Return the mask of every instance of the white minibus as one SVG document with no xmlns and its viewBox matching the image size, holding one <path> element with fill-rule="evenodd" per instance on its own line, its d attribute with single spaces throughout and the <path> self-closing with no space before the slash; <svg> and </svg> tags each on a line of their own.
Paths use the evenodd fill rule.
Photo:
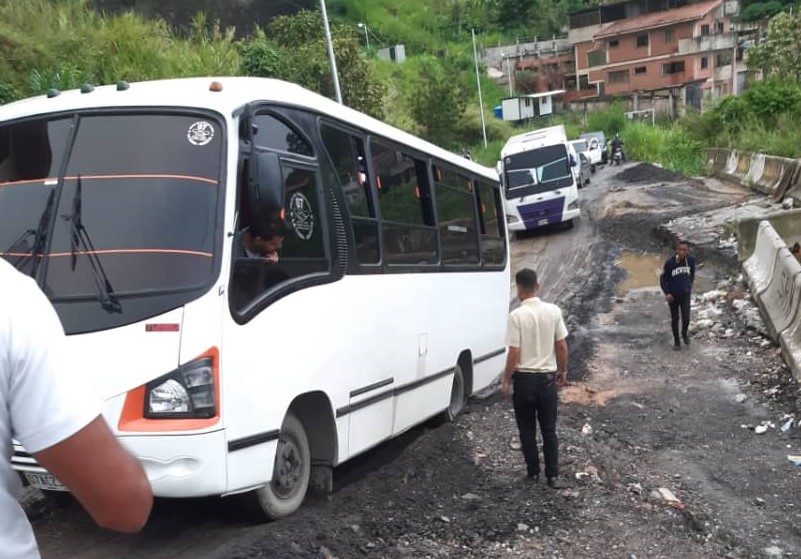
<svg viewBox="0 0 801 559">
<path fill-rule="evenodd" d="M 504 329 L 509 305 L 510 259 L 497 173 L 291 83 L 257 78 L 196 78 L 105 86 L 64 92 L 0 106 L 0 255 L 36 280 L 53 304 L 67 333 L 70 356 L 62 373 L 104 400 L 103 415 L 123 444 L 141 461 L 157 496 L 182 497 L 242 494 L 264 518 L 281 518 L 297 510 L 310 486 L 330 490 L 333 467 L 436 415 L 453 419 L 471 394 L 490 385 L 504 367 Z M 45 490 L 64 490 L 19 444 L 14 446 L 13 466 L 33 485 Z M 270 239 L 282 247 L 267 257 L 248 248 L 245 237 L 266 239 L 267 224 L 285 234 Z"/>
</svg>

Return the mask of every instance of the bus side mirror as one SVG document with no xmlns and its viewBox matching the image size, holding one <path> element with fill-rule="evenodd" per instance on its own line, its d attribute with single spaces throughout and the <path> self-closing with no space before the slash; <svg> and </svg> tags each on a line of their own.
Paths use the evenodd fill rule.
<svg viewBox="0 0 801 559">
<path fill-rule="evenodd" d="M 262 218 L 282 212 L 284 201 L 285 189 L 282 165 L 279 154 L 271 152 L 255 152 L 248 162 L 250 167 L 248 175 L 249 179 L 248 190 L 252 212 L 254 218 Z"/>
<path fill-rule="evenodd" d="M 499 175 L 502 175 L 503 169 L 502 163 L 501 161 L 497 161 L 495 166 L 496 170 Z"/>
</svg>

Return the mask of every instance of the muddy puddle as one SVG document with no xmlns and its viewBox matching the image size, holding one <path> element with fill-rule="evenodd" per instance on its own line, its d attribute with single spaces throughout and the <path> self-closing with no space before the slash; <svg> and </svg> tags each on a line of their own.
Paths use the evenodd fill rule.
<svg viewBox="0 0 801 559">
<path fill-rule="evenodd" d="M 659 279 L 667 254 L 660 254 L 624 251 L 621 256 L 618 266 L 626 272 L 626 277 L 617 287 L 617 295 L 622 297 L 632 290 L 643 289 L 659 289 Z M 694 293 L 702 293 L 714 289 L 716 284 L 714 268 L 707 266 L 700 266 L 696 270 Z"/>
</svg>

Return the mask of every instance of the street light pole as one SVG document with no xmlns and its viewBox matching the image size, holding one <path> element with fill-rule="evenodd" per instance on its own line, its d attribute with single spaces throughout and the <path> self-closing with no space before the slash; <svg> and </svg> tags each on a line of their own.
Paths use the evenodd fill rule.
<svg viewBox="0 0 801 559">
<path fill-rule="evenodd" d="M 342 104 L 342 99 L 336 64 L 331 35 L 325 2 L 325 0 L 320 0 L 322 14 L 328 54 L 330 62 L 335 92 L 335 98 L 338 103 Z"/>
<path fill-rule="evenodd" d="M 481 85 L 477 53 L 475 35 L 474 29 L 471 29 L 475 67 L 477 81 L 480 112 L 484 147 L 487 148 L 487 141 L 486 126 L 483 105 Z"/>
<path fill-rule="evenodd" d="M 367 26 L 365 23 L 358 23 L 358 28 L 363 28 L 365 33 L 366 45 L 367 50 L 369 50 L 370 46 L 369 45 L 369 38 Z"/>
<path fill-rule="evenodd" d="M 506 59 L 507 72 L 508 76 L 509 87 L 510 97 L 514 97 L 513 89 L 512 76 L 510 68 L 509 58 L 510 58 L 508 54 L 504 54 L 504 58 Z"/>
</svg>

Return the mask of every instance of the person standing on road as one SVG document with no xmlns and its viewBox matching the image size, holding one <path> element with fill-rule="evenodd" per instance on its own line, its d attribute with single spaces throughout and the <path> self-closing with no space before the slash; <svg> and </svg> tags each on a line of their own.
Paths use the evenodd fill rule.
<svg viewBox="0 0 801 559">
<path fill-rule="evenodd" d="M 502 393 L 508 398 L 510 391 L 510 380 L 514 380 L 513 402 L 522 450 L 527 467 L 527 479 L 535 482 L 539 480 L 540 465 L 537 445 L 536 428 L 538 422 L 542 436 L 545 469 L 548 485 L 553 488 L 565 487 L 558 478 L 558 442 L 556 432 L 557 410 L 557 389 L 565 385 L 568 359 L 567 332 L 561 312 L 558 306 L 541 301 L 538 295 L 540 287 L 536 271 L 527 268 L 519 271 L 515 276 L 518 297 L 522 304 L 509 314 L 506 339 L 508 350 L 507 360 L 502 382 Z"/>
<path fill-rule="evenodd" d="M 681 314 L 681 337 L 686 345 L 690 345 L 688 330 L 690 319 L 691 294 L 695 276 L 695 258 L 689 254 L 689 243 L 685 241 L 678 241 L 674 255 L 668 258 L 664 265 L 663 272 L 660 278 L 660 285 L 670 308 L 672 330 L 675 350 L 681 350 L 679 331 L 679 314 Z"/>
<path fill-rule="evenodd" d="M 36 559 L 40 557 L 32 528 L 18 500 L 22 489 L 19 476 L 11 467 L 12 437 L 18 440 L 37 462 L 66 486 L 100 526 L 117 531 L 131 533 L 140 530 L 148 519 L 152 505 L 152 491 L 142 466 L 123 449 L 100 414 L 100 402 L 87 395 L 90 389 L 74 377 L 75 372 L 63 358 L 65 335 L 55 311 L 34 281 L 0 258 L 0 371 L 0 528 L 0 555 L 4 559 Z"/>
</svg>

